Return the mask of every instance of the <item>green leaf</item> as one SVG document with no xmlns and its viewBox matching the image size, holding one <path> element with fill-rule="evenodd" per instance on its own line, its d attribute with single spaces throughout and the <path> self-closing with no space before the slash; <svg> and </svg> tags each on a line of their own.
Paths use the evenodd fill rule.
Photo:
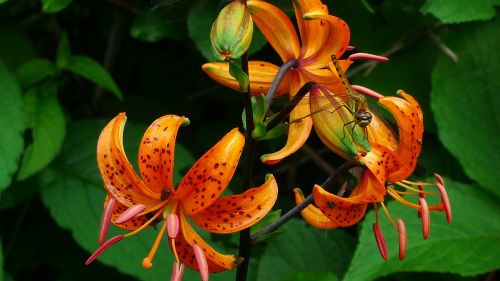
<svg viewBox="0 0 500 281">
<path fill-rule="evenodd" d="M 2 133 L 0 140 L 0 191 L 4 190 L 10 183 L 13 174 L 17 169 L 19 157 L 21 156 L 24 140 L 22 135 L 25 130 L 23 105 L 20 88 L 15 78 L 8 70 L 0 59 L 0 108 L 2 108 L 2 113 L 0 116 L 0 130 Z"/>
<path fill-rule="evenodd" d="M 188 34 L 185 20 L 180 20 L 175 18 L 180 13 L 184 13 L 178 9 L 188 9 L 185 7 L 163 8 L 158 6 L 154 7 L 148 6 L 142 10 L 147 12 L 144 12 L 135 19 L 130 30 L 130 35 L 135 38 L 147 42 L 157 42 L 167 38 L 175 40 L 185 40 Z M 190 1 L 181 1 L 180 4 L 187 3 Z"/>
<path fill-rule="evenodd" d="M 241 60 L 239 59 L 234 59 L 229 62 L 229 71 L 230 75 L 234 77 L 238 82 L 240 87 L 240 91 L 245 92 L 247 92 L 247 90 L 249 86 L 249 78 L 247 74 L 242 70 Z"/>
<path fill-rule="evenodd" d="M 71 2 L 71 0 L 42 0 L 42 8 L 43 12 L 48 13 L 56 13 L 62 10 L 68 6 Z"/>
<path fill-rule="evenodd" d="M 60 156 L 49 168 L 45 170 L 42 197 L 44 203 L 57 223 L 61 227 L 70 231 L 78 244 L 90 253 L 97 249 L 97 236 L 102 207 L 106 192 L 103 188 L 96 161 L 96 144 L 101 130 L 105 127 L 105 122 L 88 121 L 75 123 L 68 128 L 68 136 Z M 142 260 L 148 253 L 157 234 L 156 230 L 149 228 L 140 233 L 123 241 L 109 249 L 97 260 L 143 280 L 163 280 L 169 276 L 171 265 L 174 259 L 166 242 L 162 243 L 154 261 L 155 266 L 150 269 L 143 269 L 141 265 Z M 135 160 L 142 135 L 145 131 L 145 127 L 128 123 L 124 131 L 124 143 L 128 158 Z M 174 181 L 178 182 L 181 176 L 180 172 L 194 162 L 188 151 L 179 144 L 176 144 Z M 197 273 L 186 268 L 185 280 L 195 280 Z M 112 227 L 110 237 L 122 231 Z M 88 257 L 81 257 L 82 262 Z"/>
<path fill-rule="evenodd" d="M 27 178 L 39 171 L 51 162 L 58 154 L 62 146 L 64 140 L 66 129 L 66 123 L 63 111 L 57 97 L 57 90 L 54 88 L 43 88 L 39 89 L 33 88 L 25 94 L 24 100 L 26 115 L 28 119 L 27 125 L 31 129 L 33 142 L 34 143 L 28 144 L 22 159 L 17 179 L 22 180 Z"/>
<path fill-rule="evenodd" d="M 443 22 L 449 24 L 466 22 L 470 21 L 487 20 L 494 18 L 496 14 L 494 7 L 496 3 L 495 0 L 478 0 L 474 1 L 466 0 L 427 0 L 423 7 L 421 9 L 422 13 L 427 14 L 429 13 L 433 15 Z"/>
<path fill-rule="evenodd" d="M 71 49 L 67 33 L 63 32 L 60 38 L 60 40 L 58 46 L 56 57 L 56 63 L 58 68 L 60 69 L 64 69 L 70 62 L 72 56 L 71 53 Z"/>
<path fill-rule="evenodd" d="M 0 58 L 10 71 L 14 71 L 21 65 L 26 62 L 30 60 L 35 58 L 35 51 L 34 47 L 29 38 L 24 31 L 24 30 L 15 25 L 5 24 L 0 25 L 0 42 L 2 42 L 0 45 Z"/>
<path fill-rule="evenodd" d="M 455 64 L 450 59 L 443 55 L 439 58 L 432 75 L 431 107 L 437 123 L 439 136 L 444 146 L 458 159 L 467 175 L 478 182 L 482 186 L 500 196 L 500 189 L 498 185 L 500 177 L 495 164 L 500 162 L 500 155 L 497 151 L 497 146 L 500 142 L 500 115 L 497 110 L 500 106 L 500 81 L 497 76 L 500 71 L 500 65 L 491 62 L 500 60 L 500 22 L 491 23 L 479 23 L 458 28 L 451 33 L 445 40 L 449 47 L 456 52 L 459 57 L 459 63 Z"/>
<path fill-rule="evenodd" d="M 281 280 L 284 281 L 308 281 L 312 280 L 319 281 L 337 281 L 338 279 L 333 273 L 329 272 L 315 272 L 311 273 L 307 272 L 297 272 L 297 273 L 290 275 L 283 279 Z"/>
<path fill-rule="evenodd" d="M 209 61 L 214 61 L 216 60 L 213 54 L 210 39 L 210 33 L 212 25 L 218 14 L 218 6 L 219 2 L 210 0 L 199 0 L 196 4 L 192 6 L 188 14 L 187 23 L 189 36 L 194 41 L 204 57 Z M 256 28 L 254 28 L 254 33 L 252 38 L 252 42 L 248 51 L 249 55 L 257 52 L 265 46 L 267 42 L 261 32 Z"/>
<path fill-rule="evenodd" d="M 71 71 L 77 74 L 82 76 L 100 86 L 112 93 L 121 100 L 124 100 L 121 92 L 111 76 L 105 68 L 101 66 L 98 62 L 91 58 L 84 56 L 73 56 L 70 61 L 66 68 Z"/>
<path fill-rule="evenodd" d="M 375 220 L 374 211 L 370 212 L 363 221 L 358 247 L 347 274 L 343 280 L 348 281 L 354 280 L 358 281 L 370 280 L 396 272 L 419 272 L 423 271 L 436 272 L 447 272 L 470 276 L 486 272 L 500 268 L 500 206 L 498 197 L 494 197 L 488 192 L 482 190 L 477 187 L 462 184 L 445 179 L 449 198 L 453 207 L 453 220 L 451 224 L 447 223 L 442 212 L 431 212 L 431 228 L 429 240 L 423 240 L 421 224 L 416 211 L 397 202 L 393 201 L 388 204 L 389 211 L 393 217 L 403 219 L 406 225 L 408 239 L 407 244 L 407 255 L 403 261 L 398 260 L 398 234 L 382 213 L 380 222 L 388 246 L 389 260 L 385 262 L 380 256 L 372 229 L 372 224 Z M 414 203 L 416 198 L 407 198 Z"/>
<path fill-rule="evenodd" d="M 57 74 L 57 70 L 53 62 L 47 59 L 40 58 L 38 59 L 31 60 L 19 67 L 16 72 L 16 76 L 19 82 L 24 89 L 43 80 L 47 78 L 53 77 Z"/>
<path fill-rule="evenodd" d="M 349 236 L 343 231 L 339 229 L 325 230 L 316 229 L 309 226 L 304 220 L 293 219 L 286 223 L 288 229 L 278 237 L 272 240 L 268 240 L 268 244 L 263 255 L 260 260 L 257 275 L 257 280 L 278 281 L 301 272 L 316 273 L 333 272 L 337 277 L 342 276 L 347 268 L 354 246 L 354 239 Z"/>
</svg>

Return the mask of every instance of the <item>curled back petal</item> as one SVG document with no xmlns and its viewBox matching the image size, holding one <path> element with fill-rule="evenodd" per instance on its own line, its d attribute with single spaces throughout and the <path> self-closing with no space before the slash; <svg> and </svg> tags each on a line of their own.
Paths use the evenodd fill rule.
<svg viewBox="0 0 500 281">
<path fill-rule="evenodd" d="M 320 185 L 315 185 L 313 191 L 313 198 L 316 205 L 332 222 L 342 227 L 354 225 L 362 219 L 366 211 L 368 203 L 381 202 L 385 194 L 384 186 L 380 184 L 374 175 L 369 170 L 365 170 L 361 179 L 351 194 L 348 198 L 343 198 L 336 195 L 332 194 L 325 190 Z"/>
<path fill-rule="evenodd" d="M 173 192 L 172 178 L 174 165 L 174 151 L 177 132 L 179 127 L 186 118 L 174 115 L 167 115 L 159 118 L 151 124 L 145 133 L 142 139 L 139 150 L 139 160 L 138 158 L 139 167 L 142 177 L 147 186 L 160 197 L 161 193 L 166 191 Z"/>
<path fill-rule="evenodd" d="M 123 131 L 126 120 L 125 113 L 120 113 L 111 121 L 107 125 L 102 131 L 98 141 L 97 150 L 97 161 L 101 176 L 104 182 L 105 187 L 112 196 L 119 202 L 129 207 L 136 204 L 141 204 L 149 207 L 157 205 L 160 201 L 156 199 L 156 194 L 149 189 L 144 184 L 135 173 L 125 154 L 123 146 Z"/>
<path fill-rule="evenodd" d="M 249 10 L 255 23 L 269 43 L 276 51 L 284 62 L 285 62 L 291 59 L 297 59 L 299 55 L 300 51 L 299 39 L 292 23 L 286 14 L 281 10 L 268 2 L 262 1 L 251 0 L 247 2 Z"/>
<path fill-rule="evenodd" d="M 328 10 L 326 6 L 322 4 L 321 0 L 308 0 L 310 1 L 302 0 L 295 0 L 293 2 L 296 20 L 299 30 L 302 48 L 301 51 L 301 57 L 306 57 L 313 53 L 317 51 L 318 45 L 309 44 L 315 40 L 314 37 L 322 37 L 322 35 L 318 29 L 317 25 L 321 25 L 319 21 L 307 21 L 302 18 L 304 14 L 314 10 L 320 10 L 326 14 L 328 14 Z"/>
<path fill-rule="evenodd" d="M 346 23 L 341 19 L 324 13 L 324 10 L 318 9 L 303 15 L 307 22 L 309 32 L 312 36 L 307 37 L 308 42 L 307 42 L 309 50 L 301 56 L 301 62 L 308 68 L 320 68 L 326 66 L 331 59 L 331 55 L 336 55 L 336 57 L 340 57 L 347 49 L 350 39 L 350 30 Z"/>
<path fill-rule="evenodd" d="M 232 255 L 224 255 L 218 252 L 209 245 L 196 233 L 187 220 L 182 210 L 180 215 L 181 233 L 175 239 L 175 245 L 177 254 L 181 262 L 185 264 L 189 267 L 195 270 L 198 270 L 198 265 L 196 261 L 192 245 L 195 243 L 204 251 L 207 261 L 209 272 L 219 272 L 233 269 L 235 266 L 235 257 Z"/>
<path fill-rule="evenodd" d="M 276 201 L 278 193 L 278 186 L 274 177 L 271 175 L 264 184 L 259 187 L 249 189 L 242 194 L 229 196 L 219 199 L 202 211 L 190 217 L 200 227 L 210 232 L 219 233 L 231 233 L 236 232 L 251 226 L 257 222 L 267 214 L 271 209 Z"/>
<path fill-rule="evenodd" d="M 322 213 L 320 209 L 311 204 L 309 204 L 306 208 L 301 211 L 301 215 L 307 222 L 315 227 L 322 229 L 326 229 L 335 228 L 339 226 L 333 222 L 326 216 Z M 295 188 L 294 190 L 296 205 L 300 204 L 301 202 L 305 200 L 304 196 L 302 192 L 299 188 Z"/>
<path fill-rule="evenodd" d="M 271 63 L 260 61 L 249 61 L 249 69 L 250 91 L 251 95 L 257 95 L 267 92 L 271 86 L 272 82 L 279 70 L 279 67 Z M 211 63 L 207 63 L 202 66 L 203 71 L 212 79 L 221 84 L 234 90 L 240 91 L 240 87 L 238 81 L 229 74 L 229 64 L 225 62 L 213 62 Z M 286 75 L 282 81 L 275 95 L 282 95 L 289 92 L 289 79 L 290 75 Z"/>
<path fill-rule="evenodd" d="M 195 214 L 206 208 L 215 201 L 226 188 L 233 175 L 239 160 L 245 141 L 244 136 L 235 128 L 223 137 L 218 143 L 202 156 L 186 174 L 179 185 L 175 198 L 180 201 L 186 213 L 190 215 Z"/>
<path fill-rule="evenodd" d="M 289 118 L 291 123 L 289 124 L 287 141 L 284 147 L 278 151 L 273 153 L 262 155 L 261 158 L 262 162 L 269 164 L 276 164 L 286 157 L 292 154 L 302 147 L 309 136 L 312 126 L 312 120 L 310 116 L 310 109 L 307 95 L 291 112 Z M 290 90 L 290 97 L 293 97 L 303 84 L 301 78 L 298 73 L 293 73 L 291 89 Z"/>
<path fill-rule="evenodd" d="M 398 148 L 396 152 L 400 157 L 404 164 L 405 165 L 389 176 L 389 180 L 396 182 L 404 179 L 411 175 L 417 163 L 422 144 L 423 124 L 422 112 L 418 104 L 413 104 L 402 98 L 396 97 L 382 97 L 378 102 L 392 113 L 398 125 L 399 143 Z M 416 101 L 408 95 L 405 96 L 410 97 L 412 102 L 416 103 Z"/>
<path fill-rule="evenodd" d="M 382 146 L 387 148 L 392 151 L 397 151 L 398 143 L 395 134 L 389 126 L 383 119 L 373 112 L 371 112 L 372 116 L 372 119 L 370 123 L 367 127 L 368 139 L 370 143 L 375 143 Z"/>
</svg>

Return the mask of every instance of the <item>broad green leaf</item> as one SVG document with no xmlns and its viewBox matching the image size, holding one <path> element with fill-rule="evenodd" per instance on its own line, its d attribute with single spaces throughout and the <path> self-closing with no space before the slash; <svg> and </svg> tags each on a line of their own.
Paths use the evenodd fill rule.
<svg viewBox="0 0 500 281">
<path fill-rule="evenodd" d="M 173 4 L 167 4 L 159 3 L 153 6 L 149 5 L 144 8 L 142 13 L 135 19 L 131 27 L 130 32 L 131 36 L 137 39 L 148 42 L 157 42 L 167 38 L 180 41 L 181 40 L 185 40 L 188 36 L 186 22 L 186 18 L 188 9 L 192 3 L 189 1 L 178 1 Z M 166 1 L 158 1 L 161 2 L 168 2 Z"/>
<path fill-rule="evenodd" d="M 338 229 L 326 230 L 322 230 L 311 227 L 305 221 L 297 219 L 291 219 L 286 225 L 288 229 L 283 233 L 273 239 L 267 240 L 268 244 L 263 255 L 260 259 L 257 275 L 257 280 L 267 280 L 265 281 L 281 280 L 302 272 L 306 272 L 311 274 L 316 273 L 332 272 L 337 277 L 342 276 L 346 270 L 354 248 L 354 240 L 342 230 Z"/>
<path fill-rule="evenodd" d="M 288 276 L 281 280 L 284 281 L 312 281 L 310 280 L 319 281 L 337 281 L 338 279 L 333 273 L 329 272 L 315 272 L 311 273 L 305 272 L 298 272 L 296 273 Z"/>
<path fill-rule="evenodd" d="M 57 50 L 56 57 L 56 63 L 58 68 L 60 69 L 64 69 L 70 63 L 71 59 L 71 49 L 67 33 L 63 32 L 60 38 Z"/>
<path fill-rule="evenodd" d="M 447 272 L 470 276 L 486 272 L 500 268 L 500 205 L 499 199 L 488 192 L 480 189 L 476 186 L 465 185 L 445 179 L 446 186 L 453 210 L 452 224 L 448 224 L 445 219 L 444 213 L 438 212 L 431 212 L 431 225 L 430 236 L 428 240 L 422 239 L 422 232 L 421 223 L 416 211 L 395 201 L 390 202 L 388 206 L 390 214 L 395 218 L 401 218 L 405 222 L 408 236 L 407 247 L 407 255 L 403 261 L 399 261 L 397 232 L 381 212 L 380 222 L 388 246 L 389 260 L 385 262 L 380 256 L 372 229 L 372 224 L 375 220 L 373 211 L 368 214 L 363 222 L 358 247 L 344 280 L 349 281 L 354 280 L 359 281 L 370 280 L 396 272 Z M 416 197 L 407 198 L 415 203 Z"/>
<path fill-rule="evenodd" d="M 433 15 L 443 22 L 449 24 L 491 19 L 495 17 L 496 13 L 494 8 L 495 0 L 477 0 L 473 1 L 467 0 L 427 0 L 423 7 L 421 9 L 422 13 L 427 14 L 429 13 Z"/>
<path fill-rule="evenodd" d="M 42 0 L 42 10 L 46 13 L 56 13 L 62 10 L 68 6 L 71 2 L 71 0 Z"/>
<path fill-rule="evenodd" d="M 20 88 L 15 78 L 8 70 L 0 59 L 0 107 L 2 110 L 0 117 L 0 130 L 1 134 L 0 141 L 0 191 L 4 190 L 11 182 L 12 176 L 17 169 L 19 159 L 22 153 L 24 140 L 23 135 L 25 127 L 23 105 Z"/>
<path fill-rule="evenodd" d="M 52 61 L 42 58 L 31 60 L 24 64 L 19 67 L 16 72 L 16 76 L 19 82 L 24 89 L 43 80 L 47 78 L 54 77 L 57 73 L 56 67 Z"/>
<path fill-rule="evenodd" d="M 215 57 L 213 54 L 210 39 L 210 33 L 212 25 L 218 14 L 218 6 L 219 2 L 210 0 L 199 0 L 196 4 L 192 6 L 188 14 L 187 23 L 189 35 L 193 41 L 194 41 L 204 57 L 209 61 L 215 61 Z M 256 28 L 254 28 L 254 33 L 252 38 L 252 42 L 248 51 L 249 55 L 257 52 L 265 46 L 266 40 L 260 31 Z"/>
<path fill-rule="evenodd" d="M 451 49 L 455 51 L 459 57 L 459 63 L 455 64 L 450 59 L 443 55 L 439 58 L 432 75 L 431 107 L 437 123 L 439 136 L 444 146 L 458 159 L 467 175 L 478 182 L 483 187 L 500 196 L 500 189 L 498 185 L 500 181 L 500 175 L 495 164 L 500 162 L 500 155 L 497 151 L 497 146 L 500 142 L 500 115 L 497 110 L 500 106 L 500 80 L 497 75 L 500 71 L 500 65 L 491 62 L 500 61 L 500 25 L 498 21 L 493 23 L 478 23 L 457 28 L 444 39 Z"/>
<path fill-rule="evenodd" d="M 70 231 L 78 244 L 90 253 L 97 249 L 97 238 L 99 224 L 106 192 L 103 188 L 96 161 L 96 144 L 101 130 L 105 126 L 104 122 L 89 121 L 76 123 L 68 128 L 68 135 L 63 149 L 57 160 L 44 173 L 44 188 L 42 192 L 42 200 L 59 226 Z M 150 269 L 143 269 L 141 265 L 143 259 L 148 253 L 157 234 L 157 230 L 149 228 L 136 235 L 125 239 L 106 251 L 97 261 L 115 267 L 122 272 L 130 274 L 142 280 L 165 280 L 170 276 L 171 266 L 174 259 L 167 244 L 163 241 L 154 260 L 154 266 Z M 136 160 L 140 140 L 146 128 L 129 123 L 125 126 L 124 135 L 124 141 L 125 149 L 130 160 Z M 183 171 L 194 162 L 188 151 L 181 144 L 176 144 L 174 182 L 179 182 Z M 197 272 L 186 268 L 184 280 L 195 280 L 199 278 Z M 112 227 L 109 237 L 123 231 Z M 216 274 L 212 280 L 228 277 L 224 274 Z M 88 257 L 81 257 L 82 263 Z"/>
<path fill-rule="evenodd" d="M 73 56 L 70 61 L 66 68 L 71 71 L 77 74 L 82 76 L 100 86 L 112 93 L 121 100 L 124 100 L 121 92 L 111 76 L 106 69 L 101 66 L 98 62 L 93 59 L 89 57 L 83 56 Z"/>
<path fill-rule="evenodd" d="M 39 171 L 51 162 L 56 157 L 60 150 L 64 140 L 66 129 L 66 123 L 63 111 L 57 97 L 57 90 L 53 88 L 33 88 L 25 94 L 24 103 L 27 119 L 27 126 L 31 129 L 31 133 L 33 142 L 28 145 L 24 153 L 21 163 L 17 179 L 22 180 L 27 178 Z"/>
<path fill-rule="evenodd" d="M 0 45 L 0 58 L 10 71 L 15 71 L 19 66 L 28 61 L 35 58 L 35 50 L 30 40 L 24 31 L 16 25 L 2 24 L 0 27 L 0 42 L 2 42 Z"/>
<path fill-rule="evenodd" d="M 0 4 L 6 3 L 8 0 L 0 0 Z M 1 279 L 0 278 L 0 280 L 1 280 Z"/>
</svg>

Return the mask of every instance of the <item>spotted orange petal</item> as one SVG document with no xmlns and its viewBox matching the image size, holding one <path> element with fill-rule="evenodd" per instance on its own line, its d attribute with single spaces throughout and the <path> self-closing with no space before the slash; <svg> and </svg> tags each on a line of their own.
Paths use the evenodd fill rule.
<svg viewBox="0 0 500 281">
<path fill-rule="evenodd" d="M 333 222 L 326 216 L 322 213 L 320 209 L 311 204 L 309 204 L 306 208 L 301 211 L 301 215 L 307 222 L 315 227 L 322 229 L 326 229 L 335 228 L 339 226 Z M 299 188 L 295 188 L 294 190 L 296 205 L 300 204 L 301 202 L 305 200 L 304 196 L 302 192 Z"/>
<path fill-rule="evenodd" d="M 212 204 L 226 188 L 233 175 L 239 160 L 245 141 L 244 136 L 235 128 L 227 134 L 213 147 L 201 157 L 187 173 L 182 180 L 175 195 L 175 199 L 180 201 L 186 213 L 190 215 L 198 213 Z"/>
<path fill-rule="evenodd" d="M 423 126 L 423 114 L 418 104 L 411 96 L 407 95 L 405 96 L 410 98 L 411 102 L 399 97 L 384 97 L 379 99 L 379 103 L 389 110 L 393 114 L 398 126 L 399 140 L 399 144 L 397 152 L 404 164 L 395 172 L 390 174 L 389 180 L 396 182 L 404 179 L 411 175 L 417 163 L 422 144 Z"/>
<path fill-rule="evenodd" d="M 219 199 L 207 208 L 193 216 L 192 214 L 191 219 L 199 226 L 208 231 L 216 233 L 233 233 L 249 227 L 254 224 L 266 215 L 271 209 L 276 201 L 278 193 L 278 187 L 275 178 L 271 175 L 264 184 L 259 187 L 249 189 L 242 194 L 229 196 Z"/>
<path fill-rule="evenodd" d="M 144 184 L 135 173 L 125 154 L 123 146 L 123 131 L 126 120 L 125 113 L 119 113 L 113 120 L 108 123 L 101 133 L 98 141 L 97 150 L 97 161 L 101 176 L 104 182 L 105 187 L 112 196 L 119 202 L 128 207 L 137 204 L 145 205 L 149 208 L 158 204 L 160 201 L 156 199 L 156 194 L 149 189 Z"/>
<path fill-rule="evenodd" d="M 366 156 L 362 157 L 362 161 L 365 165 L 374 175 L 380 183 L 380 184 L 384 185 L 387 180 L 389 180 L 389 175 L 395 172 L 400 170 L 404 165 L 402 162 L 400 157 L 394 152 L 388 148 L 379 144 L 375 143 L 372 146 L 372 150 L 368 152 Z"/>
<path fill-rule="evenodd" d="M 261 160 L 267 164 L 276 164 L 286 157 L 292 154 L 302 147 L 308 138 L 313 124 L 310 116 L 310 110 L 307 94 L 306 97 L 291 111 L 289 119 L 294 122 L 290 122 L 287 141 L 284 147 L 278 151 L 273 153 L 262 155 Z M 292 82 L 290 91 L 290 95 L 292 98 L 304 83 L 302 79 L 298 73 L 293 73 Z M 301 121 L 295 122 L 299 119 Z"/>
<path fill-rule="evenodd" d="M 267 2 L 263 1 L 250 0 L 247 3 L 254 22 L 263 34 L 272 47 L 274 48 L 284 62 L 285 62 L 291 59 L 296 59 L 299 57 L 300 49 L 299 40 L 293 24 L 285 13 L 275 6 Z"/>
<path fill-rule="evenodd" d="M 279 70 L 279 67 L 271 63 L 263 61 L 249 61 L 250 94 L 254 95 L 258 95 L 262 93 L 267 93 L 272 83 L 272 82 Z M 213 62 L 211 63 L 207 63 L 202 66 L 203 71 L 205 71 L 210 78 L 221 84 L 234 90 L 240 91 L 240 85 L 235 78 L 230 75 L 229 70 L 229 64 L 225 62 Z M 289 92 L 289 75 L 286 75 L 284 79 L 281 83 L 275 95 L 282 95 Z"/>
<path fill-rule="evenodd" d="M 181 234 L 175 238 L 175 245 L 178 257 L 182 263 L 195 270 L 198 270 L 198 265 L 196 261 L 192 245 L 195 243 L 204 251 L 208 264 L 209 272 L 219 272 L 233 269 L 235 266 L 235 257 L 232 255 L 224 255 L 218 252 L 205 242 L 193 229 L 187 220 L 183 212 L 181 210 L 180 214 Z"/>
<path fill-rule="evenodd" d="M 139 167 L 143 180 L 152 191 L 156 193 L 159 199 L 162 192 L 173 193 L 173 188 L 172 179 L 174 164 L 174 151 L 176 138 L 178 129 L 186 118 L 174 115 L 167 115 L 159 118 L 152 123 L 147 130 L 142 139 L 139 151 Z"/>
<path fill-rule="evenodd" d="M 366 211 L 368 203 L 381 202 L 385 194 L 385 190 L 383 185 L 381 185 L 374 175 L 369 170 L 365 170 L 361 179 L 351 194 L 349 198 L 343 198 L 336 195 L 332 194 L 325 190 L 320 185 L 315 185 L 313 191 L 313 198 L 316 205 L 332 222 L 342 227 L 354 225 L 362 219 Z"/>
</svg>

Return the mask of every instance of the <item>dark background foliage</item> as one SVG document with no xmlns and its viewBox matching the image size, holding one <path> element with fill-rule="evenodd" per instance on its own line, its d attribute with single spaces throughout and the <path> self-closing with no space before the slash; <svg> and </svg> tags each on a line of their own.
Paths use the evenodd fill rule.
<svg viewBox="0 0 500 281">
<path fill-rule="evenodd" d="M 139 140 L 147 125 L 163 114 L 186 115 L 192 124 L 180 130 L 176 152 L 176 175 L 177 181 L 194 160 L 232 128 L 241 126 L 242 96 L 211 81 L 201 70 L 202 63 L 212 60 L 208 36 L 211 24 L 222 4 L 213 0 L 86 0 L 0 0 L 0 238 L 0 280 L 168 280 L 173 258 L 167 246 L 162 246 L 151 270 L 142 269 L 140 263 L 151 247 L 156 230 L 150 229 L 112 248 L 88 268 L 82 264 L 97 245 L 97 231 L 105 192 L 96 167 L 95 150 L 98 135 L 104 124 L 119 112 L 127 112 L 129 120 L 125 130 L 125 144 L 130 160 L 135 161 Z M 365 85 L 388 95 L 402 88 L 416 96 L 424 109 L 426 129 L 418 176 L 421 180 L 436 171 L 445 176 L 454 212 L 453 224 L 447 225 L 442 214 L 433 214 L 431 237 L 424 242 L 416 214 L 403 206 L 389 202 L 391 213 L 406 220 L 409 235 L 407 259 L 401 262 L 396 259 L 396 233 L 383 218 L 382 225 L 389 245 L 390 259 L 384 262 L 380 257 L 371 231 L 374 215 L 371 211 L 359 226 L 325 231 L 312 228 L 299 218 L 290 221 L 283 232 L 254 247 L 250 269 L 250 280 L 422 280 L 495 280 L 500 263 L 500 182 L 498 146 L 500 142 L 500 23 L 497 16 L 499 0 L 436 0 L 328 0 L 329 12 L 344 19 L 351 27 L 351 43 L 358 51 L 388 55 L 392 61 L 372 67 L 358 62 L 348 71 L 353 83 Z M 315 183 L 321 183 L 342 160 L 323 148 L 314 134 L 305 148 L 289 159 L 271 168 L 256 162 L 255 184 L 261 183 L 268 171 L 276 175 L 280 186 L 280 197 L 275 209 L 286 211 L 293 206 L 292 188 L 300 185 L 307 194 Z M 251 58 L 278 62 L 278 57 L 257 32 L 251 47 Z M 237 254 L 237 234 L 223 237 L 205 234 L 219 250 Z M 282 145 L 284 138 L 258 145 L 260 154 L 273 151 Z M 293 12 L 291 0 L 274 1 L 291 16 Z M 214 280 L 234 280 L 234 271 L 210 276 Z M 240 180 L 236 176 L 231 183 L 231 191 L 241 192 Z M 185 280 L 198 280 L 197 273 L 187 270 Z"/>
</svg>

